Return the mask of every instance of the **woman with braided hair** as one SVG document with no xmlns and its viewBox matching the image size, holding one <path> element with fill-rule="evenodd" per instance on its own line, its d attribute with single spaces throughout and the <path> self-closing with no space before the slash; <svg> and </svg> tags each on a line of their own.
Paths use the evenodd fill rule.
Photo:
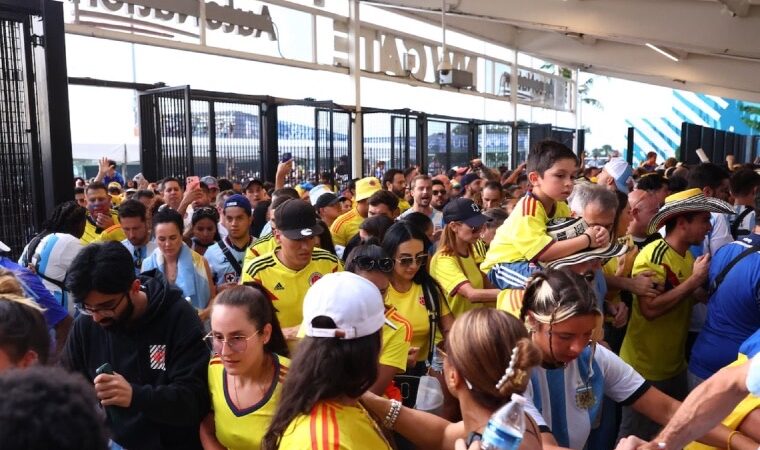
<svg viewBox="0 0 760 450">
<path fill-rule="evenodd" d="M 665 424 L 681 404 L 652 386 L 629 365 L 605 347 L 596 344 L 602 339 L 603 315 L 599 309 L 593 289 L 585 277 L 565 269 L 557 270 L 549 269 L 533 275 L 527 285 L 520 317 L 525 322 L 533 342 L 542 352 L 541 364 L 532 374 L 525 395 L 528 400 L 526 411 L 538 424 L 542 432 L 542 440 L 545 448 L 562 448 L 585 449 L 593 425 L 600 420 L 602 399 L 606 396 L 617 402 L 630 406 L 636 411 L 661 424 Z M 702 442 L 724 448 L 731 431 L 722 426 L 715 428 L 703 438 Z M 732 448 L 758 449 L 757 444 L 745 436 L 736 436 L 731 443 Z M 627 436 L 626 430 L 621 430 L 621 436 Z"/>
<path fill-rule="evenodd" d="M 541 352 L 532 344 L 524 327 L 517 319 L 500 310 L 483 308 L 469 311 L 457 318 L 452 327 L 444 349 L 439 351 L 444 357 L 444 378 L 446 387 L 458 401 L 463 415 L 463 421 L 452 423 L 433 414 L 401 406 L 398 402 L 367 393 L 362 398 L 363 404 L 389 428 L 393 429 L 421 449 L 438 449 L 453 450 L 457 439 L 467 439 L 467 445 L 479 438 L 492 414 L 509 401 L 513 393 L 522 393 L 529 383 L 531 369 L 541 362 Z M 541 449 L 540 431 L 535 422 L 526 415 L 526 430 L 520 450 Z"/>
<path fill-rule="evenodd" d="M 85 228 L 87 210 L 73 201 L 68 201 L 57 206 L 50 217 L 43 225 L 42 231 L 35 236 L 25 248 L 19 260 L 19 264 L 36 272 L 42 279 L 45 286 L 53 295 L 59 303 L 73 315 L 73 302 L 69 305 L 68 296 L 63 283 L 66 272 L 74 258 L 82 248 L 81 238 Z"/>
</svg>

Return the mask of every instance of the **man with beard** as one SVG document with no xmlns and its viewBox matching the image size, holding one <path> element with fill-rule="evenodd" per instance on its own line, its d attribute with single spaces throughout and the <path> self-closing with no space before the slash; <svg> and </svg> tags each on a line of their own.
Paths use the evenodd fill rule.
<svg viewBox="0 0 760 450">
<path fill-rule="evenodd" d="M 206 376 L 209 352 L 203 341 L 203 329 L 197 313 L 176 287 L 170 285 L 158 270 L 148 271 L 135 278 L 132 257 L 122 244 L 115 242 L 87 246 L 74 259 L 66 279 L 66 286 L 73 296 L 80 312 L 67 341 L 62 360 L 65 367 L 80 373 L 93 382 L 97 396 L 107 413 L 107 422 L 115 442 L 125 448 L 156 449 L 200 449 L 198 426 L 210 409 Z"/>
<path fill-rule="evenodd" d="M 147 217 L 147 209 L 144 204 L 136 200 L 128 200 L 120 205 L 118 213 L 121 227 L 127 238 L 120 242 L 125 246 L 132 256 L 134 262 L 135 274 L 139 275 L 143 261 L 155 250 L 157 246 L 155 242 L 151 241 L 151 236 L 150 227 Z"/>
<path fill-rule="evenodd" d="M 443 228 L 443 216 L 442 212 L 435 209 L 431 206 L 433 187 L 432 179 L 427 175 L 418 175 L 412 181 L 412 193 L 414 201 L 412 207 L 398 218 L 402 219 L 413 212 L 419 212 L 428 216 L 432 221 L 437 237 L 440 233 Z"/>
<path fill-rule="evenodd" d="M 390 169 L 384 173 L 383 179 L 383 188 L 398 197 L 398 207 L 401 213 L 403 213 L 410 208 L 410 204 L 405 200 L 406 180 L 403 171 L 396 169 Z"/>
</svg>

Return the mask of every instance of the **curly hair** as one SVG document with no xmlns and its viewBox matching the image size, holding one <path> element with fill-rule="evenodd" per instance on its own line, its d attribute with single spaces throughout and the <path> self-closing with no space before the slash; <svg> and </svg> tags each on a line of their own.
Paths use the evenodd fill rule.
<svg viewBox="0 0 760 450">
<path fill-rule="evenodd" d="M 0 442 L 3 448 L 33 450 L 45 450 L 54 448 L 58 450 L 104 450 L 108 448 L 108 440 L 103 425 L 104 419 L 97 409 L 97 399 L 93 389 L 80 375 L 69 373 L 62 368 L 37 366 L 21 370 L 12 370 L 0 376 L 0 390 L 3 394 L 3 400 L 0 404 Z"/>
</svg>

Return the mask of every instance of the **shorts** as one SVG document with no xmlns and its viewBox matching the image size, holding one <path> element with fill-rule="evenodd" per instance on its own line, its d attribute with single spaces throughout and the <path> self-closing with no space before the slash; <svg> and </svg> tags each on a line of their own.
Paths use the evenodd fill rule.
<svg viewBox="0 0 760 450">
<path fill-rule="evenodd" d="M 528 279 L 533 273 L 541 270 L 541 268 L 535 264 L 524 261 L 519 261 L 515 262 L 501 263 L 492 266 L 488 272 L 487 276 L 490 282 L 498 289 L 525 289 Z"/>
</svg>

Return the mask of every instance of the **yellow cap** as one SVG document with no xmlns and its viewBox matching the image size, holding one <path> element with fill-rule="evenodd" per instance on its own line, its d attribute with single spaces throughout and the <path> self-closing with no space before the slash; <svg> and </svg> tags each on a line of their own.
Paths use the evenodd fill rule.
<svg viewBox="0 0 760 450">
<path fill-rule="evenodd" d="M 368 199 L 371 195 L 381 189 L 381 184 L 379 180 L 375 177 L 366 177 L 361 179 L 356 182 L 356 199 L 355 197 L 356 202 Z"/>
</svg>

